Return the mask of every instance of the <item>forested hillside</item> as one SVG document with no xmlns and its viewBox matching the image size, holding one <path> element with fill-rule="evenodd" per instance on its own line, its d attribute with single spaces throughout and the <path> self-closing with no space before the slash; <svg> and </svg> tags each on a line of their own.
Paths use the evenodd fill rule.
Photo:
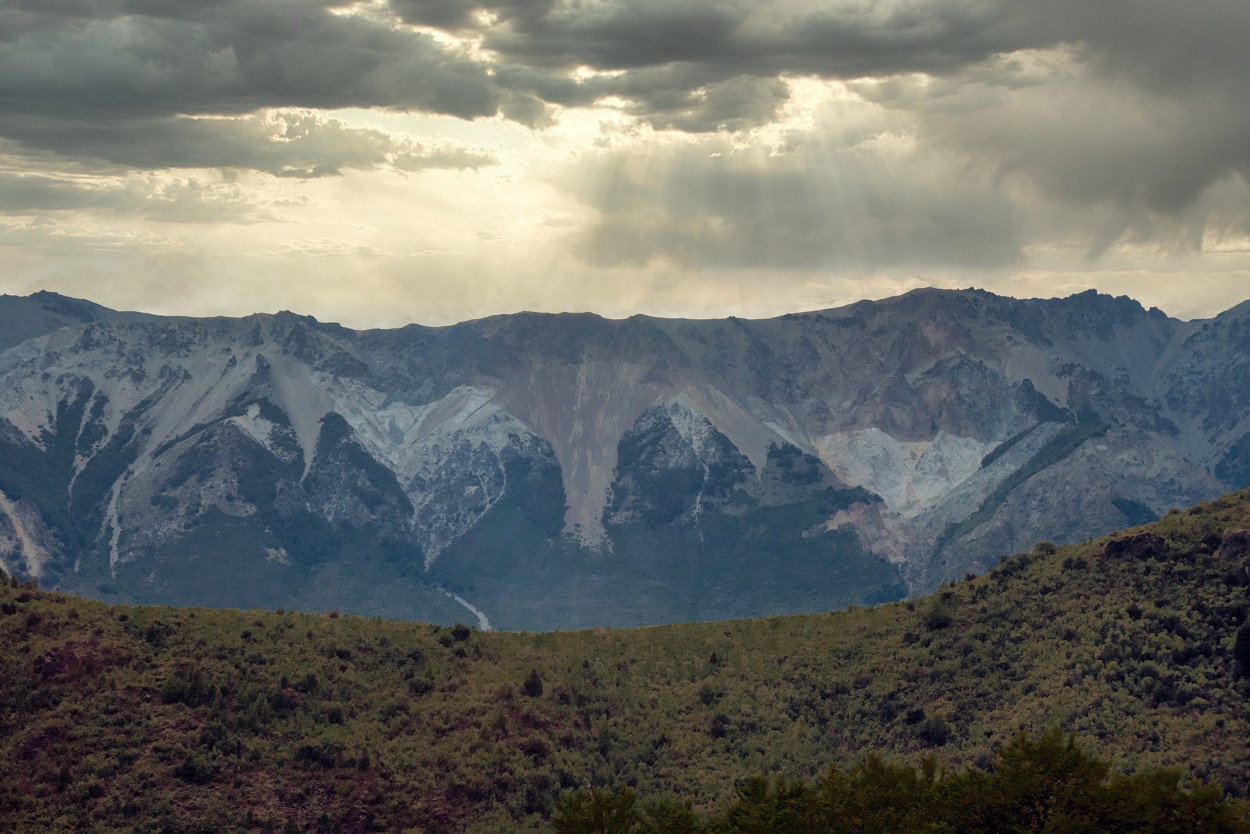
<svg viewBox="0 0 1250 834">
<path fill-rule="evenodd" d="M 488 831 L 545 829 L 561 796 L 586 787 L 691 802 L 698 814 L 722 814 L 753 775 L 808 781 L 874 753 L 911 765 L 928 755 L 942 768 L 985 767 L 1017 734 L 1059 730 L 1121 771 L 1167 766 L 1245 797 L 1250 789 L 1250 626 L 1245 625 L 1250 574 L 1250 492 L 1242 492 L 1113 536 L 1058 550 L 1044 543 L 978 578 L 947 585 L 931 597 L 822 615 L 609 631 L 504 634 L 344 616 L 109 606 L 8 581 L 0 589 L 0 829 L 36 831 Z"/>
</svg>

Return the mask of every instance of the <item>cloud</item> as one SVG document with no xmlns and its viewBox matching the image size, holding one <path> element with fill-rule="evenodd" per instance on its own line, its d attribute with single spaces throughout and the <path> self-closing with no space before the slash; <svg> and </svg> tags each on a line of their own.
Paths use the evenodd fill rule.
<svg viewBox="0 0 1250 834">
<path fill-rule="evenodd" d="M 1101 0 L 1095 4 L 1078 0 L 1049 0 L 1023 6 L 1030 27 L 1055 41 L 1081 47 L 1084 59 L 1104 74 L 1131 80 L 1137 87 L 1154 92 L 1186 92 L 1198 87 L 1218 87 L 1228 92 L 1243 88 L 1250 71 L 1250 53 L 1244 48 L 1250 33 L 1250 5 L 1222 0 L 1194 0 L 1183 5 L 1163 0 Z"/>
<path fill-rule="evenodd" d="M 587 158 L 564 182 L 571 193 L 596 214 L 576 241 L 575 251 L 590 266 L 730 270 L 974 270 L 983 275 L 1023 267 L 1042 252 L 1084 252 L 1087 268 L 1114 247 L 1171 256 L 1250 240 L 1250 114 L 1227 106 L 1221 95 L 1158 96 L 1093 71 L 1062 49 L 998 57 L 941 80 L 920 73 L 845 86 L 852 93 L 818 107 L 809 126 L 787 132 L 776 144 L 759 137 L 745 143 L 714 136 L 685 144 L 622 142 L 614 150 Z"/>
<path fill-rule="evenodd" d="M 269 107 L 339 108 L 380 106 L 472 118 L 495 114 L 506 95 L 491 79 L 485 66 L 458 47 L 441 44 L 429 33 L 406 31 L 360 15 L 333 14 L 326 3 L 290 0 L 257 3 L 246 0 L 143 2 L 131 0 L 44 4 L 26 0 L 0 18 L 8 35 L 0 54 L 0 100 L 6 113 L 99 121 L 178 114 L 243 114 Z"/>
<path fill-rule="evenodd" d="M 958 169 L 921 154 L 865 144 L 854 147 L 828 147 L 816 132 L 794 139 L 795 151 L 781 156 L 758 144 L 739 149 L 713 139 L 701 144 L 649 148 L 644 156 L 634 149 L 609 152 L 579 170 L 566 181 L 570 190 L 597 213 L 597 220 L 576 240 L 576 250 L 586 262 L 598 266 L 647 266 L 660 261 L 684 269 L 749 269 L 798 270 L 909 266 L 988 268 L 1015 263 L 1021 256 L 1022 241 L 1010 202 L 982 178 L 962 177 Z"/>
<path fill-rule="evenodd" d="M 1001 175 L 1021 176 L 1051 199 L 1067 205 L 1113 204 L 1127 211 L 1176 215 L 1194 205 L 1205 190 L 1226 176 L 1250 172 L 1250 117 L 1242 103 L 1250 72 L 1250 5 L 1206 0 L 1179 6 L 1166 0 L 1056 0 L 888 0 L 881 3 L 707 0 L 606 0 L 559 4 L 548 0 L 466 0 L 462 3 L 391 0 L 391 7 L 406 19 L 471 32 L 500 63 L 506 84 L 554 104 L 575 108 L 610 99 L 623 100 L 622 113 L 655 128 L 697 133 L 746 130 L 775 122 L 789 98 L 783 75 L 848 80 L 926 78 L 932 95 L 881 101 L 925 117 L 918 140 L 962 148 L 969 160 L 991 161 Z M 1039 54 L 1062 55 L 1041 73 L 1009 69 Z"/>
<path fill-rule="evenodd" d="M 276 256 L 291 255 L 320 258 L 327 257 L 342 257 L 346 256 L 377 257 L 387 254 L 370 241 L 357 239 L 331 237 L 313 238 L 283 241 L 275 251 L 263 254 Z"/>
<path fill-rule="evenodd" d="M 1166 0 L 1111 0 L 1093 4 L 1069 0 L 895 0 L 815 4 L 802 0 L 584 0 L 392 0 L 383 5 L 323 0 L 214 0 L 12 0 L 0 14 L 0 113 L 0 129 L 13 136 L 24 116 L 63 120 L 84 130 L 124 120 L 189 115 L 242 115 L 270 108 L 375 107 L 474 118 L 498 115 L 538 128 L 552 124 L 551 104 L 577 108 L 613 97 L 627 101 L 623 112 L 654 127 L 696 133 L 754 128 L 773 120 L 787 97 L 782 75 L 850 80 L 922 73 L 935 78 L 953 77 L 1003 55 L 1069 46 L 1075 59 L 1101 74 L 1115 74 L 1149 93 L 1213 83 L 1228 105 L 1248 72 L 1249 7 L 1220 0 L 1196 0 L 1182 9 Z M 585 67 L 599 74 L 574 76 Z"/>
<path fill-rule="evenodd" d="M 628 99 L 627 113 L 654 127 L 699 133 L 720 130 L 740 130 L 768 123 L 787 98 L 780 75 L 810 75 L 833 79 L 918 71 L 937 72 L 956 69 L 1032 42 L 1001 5 L 953 0 L 905 0 L 876 4 L 840 3 L 812 11 L 809 3 L 781 1 L 748 3 L 731 0 L 612 0 L 608 2 L 556 3 L 545 0 L 497 0 L 429 3 L 424 0 L 391 0 L 391 7 L 411 23 L 447 26 L 480 38 L 483 49 L 498 57 L 500 78 L 515 92 L 529 91 L 545 102 L 580 107 L 611 97 Z M 574 79 L 571 74 L 583 68 L 612 73 Z"/>
<path fill-rule="evenodd" d="M 43 215 L 77 211 L 131 219 L 140 219 L 179 223 L 249 223 L 272 218 L 268 208 L 243 189 L 235 185 L 193 177 L 132 176 L 124 177 L 90 177 L 2 172 L 0 176 L 0 215 Z"/>
<path fill-rule="evenodd" d="M 737 0 L 611 0 L 607 2 L 555 3 L 548 0 L 492 0 L 432 5 L 424 0 L 391 0 L 391 6 L 405 19 L 419 24 L 456 26 L 482 35 L 485 47 L 510 61 L 529 66 L 564 68 L 584 66 L 606 70 L 685 64 L 722 67 L 727 76 L 745 72 L 762 75 L 790 72 L 844 78 L 912 71 L 934 71 L 978 61 L 997 53 L 1033 44 L 1034 38 L 1017 23 L 1004 2 L 969 3 L 964 0 L 897 0 L 870 4 L 845 2 L 814 6 L 801 0 L 768 0 L 748 3 Z"/>
<path fill-rule="evenodd" d="M 916 76 L 855 85 L 869 101 L 911 116 L 917 143 L 992 178 L 1029 212 L 1038 232 L 1058 239 L 1082 237 L 1093 255 L 1121 240 L 1156 243 L 1163 250 L 1201 248 L 1205 228 L 1237 227 L 1239 210 L 1226 199 L 1229 188 L 1244 190 L 1250 170 L 1250 112 L 1231 105 L 1223 90 L 1211 88 L 1157 94 L 1116 76 L 1109 77 L 1073 59 L 1068 50 L 1003 57 L 945 79 L 935 80 Z"/>
<path fill-rule="evenodd" d="M 339 119 L 327 118 L 311 111 L 270 111 L 241 117 L 160 117 L 113 121 L 91 126 L 60 120 L 30 117 L 7 125 L 7 132 L 30 152 L 51 152 L 66 158 L 91 159 L 132 169 L 217 168 L 256 170 L 279 176 L 312 177 L 336 174 L 345 169 L 370 170 L 387 167 L 410 172 L 436 168 L 478 168 L 495 163 L 488 152 L 447 144 L 424 144 L 372 128 L 353 127 Z"/>
<path fill-rule="evenodd" d="M 724 72 L 696 65 L 676 65 L 640 69 L 627 73 L 591 77 L 576 81 L 564 76 L 544 76 L 530 71 L 514 73 L 508 77 L 514 84 L 527 86 L 546 102 L 568 107 L 585 107 L 612 98 L 624 101 L 621 111 L 638 122 L 660 130 L 674 130 L 695 134 L 722 131 L 740 131 L 772 123 L 789 98 L 788 86 L 781 78 L 739 74 L 726 76 Z"/>
</svg>

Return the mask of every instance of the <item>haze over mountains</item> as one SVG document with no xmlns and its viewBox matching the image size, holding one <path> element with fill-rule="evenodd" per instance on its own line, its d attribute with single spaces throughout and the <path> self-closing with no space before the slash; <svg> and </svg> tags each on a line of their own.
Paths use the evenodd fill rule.
<svg viewBox="0 0 1250 834">
<path fill-rule="evenodd" d="M 197 320 L 122 313 L 49 293 L 0 298 L 0 559 L 10 573 L 108 600 L 243 607 L 332 609 L 450 622 L 476 612 L 496 628 L 539 629 L 699 620 L 821 610 L 900 597 L 985 568 L 1040 539 L 1078 541 L 1250 483 L 1250 302 L 1207 321 L 1182 322 L 1128 299 L 1087 293 L 1056 300 L 1018 300 L 976 291 L 920 290 L 895 299 L 759 321 L 606 320 L 593 315 L 510 314 L 452 326 L 358 332 L 291 313 Z"/>
</svg>

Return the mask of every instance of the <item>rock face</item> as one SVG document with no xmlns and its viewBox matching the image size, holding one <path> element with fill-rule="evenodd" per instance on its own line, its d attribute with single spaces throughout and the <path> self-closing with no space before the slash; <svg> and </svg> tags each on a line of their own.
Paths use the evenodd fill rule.
<svg viewBox="0 0 1250 834">
<path fill-rule="evenodd" d="M 0 299 L 0 560 L 12 574 L 114 600 L 251 607 L 327 608 L 448 622 L 480 615 L 502 628 L 572 628 L 813 611 L 890 599 L 975 572 L 1040 539 L 1081 540 L 1250 483 L 1250 303 L 1208 321 L 1181 322 L 1129 300 L 1088 293 L 1058 300 L 1014 300 L 976 291 L 922 290 L 891 300 L 760 321 L 606 320 L 590 315 L 513 314 L 447 327 L 358 332 L 289 313 L 232 319 L 175 319 L 119 312 L 48 293 Z"/>
</svg>

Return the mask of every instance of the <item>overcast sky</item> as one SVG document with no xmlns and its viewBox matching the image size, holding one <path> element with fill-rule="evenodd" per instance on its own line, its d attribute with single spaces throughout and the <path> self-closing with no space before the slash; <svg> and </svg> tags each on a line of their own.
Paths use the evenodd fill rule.
<svg viewBox="0 0 1250 834">
<path fill-rule="evenodd" d="M 979 287 L 1018 297 L 1064 295 L 1092 287 L 1133 297 L 1185 318 L 1211 315 L 1250 297 L 1250 2 L 1228 0 L 508 0 L 0 0 L 0 292 L 60 291 L 120 308 L 198 315 L 291 309 L 359 327 L 448 322 L 515 310 L 589 310 L 610 316 L 766 316 L 892 295 L 918 286 Z"/>
</svg>

